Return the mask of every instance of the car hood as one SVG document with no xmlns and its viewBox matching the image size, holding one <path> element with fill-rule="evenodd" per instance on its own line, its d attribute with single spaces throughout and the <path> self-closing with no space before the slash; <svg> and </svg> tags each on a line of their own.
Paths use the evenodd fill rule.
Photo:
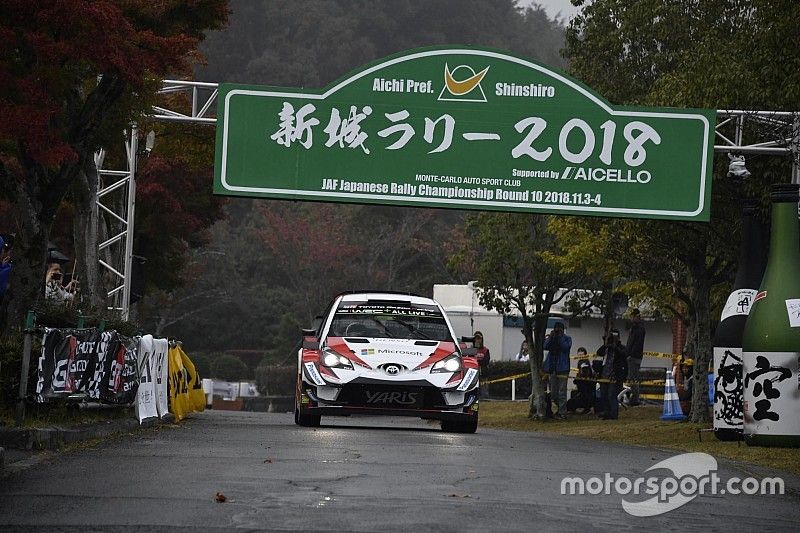
<svg viewBox="0 0 800 533">
<path fill-rule="evenodd" d="M 326 347 L 348 358 L 361 367 L 374 369 L 381 365 L 392 363 L 403 365 L 410 370 L 422 369 L 427 367 L 457 351 L 456 345 L 452 342 L 415 339 L 349 337 L 348 337 L 328 337 L 324 343 Z"/>
</svg>

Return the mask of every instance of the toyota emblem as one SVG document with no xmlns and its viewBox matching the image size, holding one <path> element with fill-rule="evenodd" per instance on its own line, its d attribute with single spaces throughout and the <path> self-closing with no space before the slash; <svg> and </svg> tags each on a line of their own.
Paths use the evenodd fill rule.
<svg viewBox="0 0 800 533">
<path fill-rule="evenodd" d="M 387 374 L 392 375 L 396 375 L 399 373 L 400 369 L 398 366 L 394 365 L 390 365 L 385 367 L 385 370 Z"/>
</svg>

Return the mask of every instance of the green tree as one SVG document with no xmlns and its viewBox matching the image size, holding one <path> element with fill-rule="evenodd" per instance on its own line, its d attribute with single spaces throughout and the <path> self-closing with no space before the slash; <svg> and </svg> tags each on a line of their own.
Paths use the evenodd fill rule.
<svg viewBox="0 0 800 533">
<path fill-rule="evenodd" d="M 322 87 L 355 68 L 375 59 L 416 47 L 446 44 L 480 45 L 505 49 L 543 61 L 554 67 L 563 67 L 565 63 L 559 52 L 563 45 L 564 27 L 557 21 L 551 20 L 540 7 L 521 9 L 515 0 L 431 0 L 423 2 L 411 0 L 295 0 L 288 2 L 277 0 L 231 0 L 231 26 L 224 31 L 212 32 L 200 49 L 208 59 L 208 65 L 198 69 L 198 79 L 284 86 Z"/>
<path fill-rule="evenodd" d="M 482 213 L 468 217 L 466 229 L 466 246 L 451 259 L 452 268 L 476 277 L 479 300 L 483 306 L 503 314 L 518 313 L 522 316 L 524 337 L 532 348 L 529 361 L 533 392 L 529 406 L 529 417 L 543 418 L 546 411 L 545 388 L 542 376 L 544 345 L 547 323 L 552 306 L 568 297 L 577 289 L 584 288 L 588 281 L 579 269 L 565 269 L 545 260 L 545 256 L 558 251 L 558 244 L 554 236 L 548 229 L 548 218 L 536 215 Z"/>
<path fill-rule="evenodd" d="M 211 364 L 211 377 L 226 381 L 239 381 L 249 378 L 249 372 L 246 364 L 240 359 L 232 355 L 222 354 L 213 358 Z"/>
<path fill-rule="evenodd" d="M 644 0 L 597 0 L 585 4 L 581 14 L 572 20 L 567 32 L 566 54 L 574 74 L 614 103 L 724 109 L 797 110 L 800 98 L 800 35 L 790 21 L 800 15 L 800 5 L 793 1 L 723 0 L 709 2 Z M 718 283 L 730 282 L 735 227 L 736 203 L 733 185 L 725 177 L 725 164 L 717 164 L 713 187 L 712 218 L 710 225 L 652 221 L 570 222 L 588 229 L 608 225 L 613 240 L 599 252 L 607 257 L 619 256 L 630 279 L 640 279 L 660 301 L 684 316 L 690 327 L 686 350 L 694 358 L 693 421 L 708 422 L 706 374 L 710 357 L 714 318 L 711 301 Z M 769 182 L 788 180 L 788 160 L 757 160 L 748 164 L 755 178 L 744 187 L 751 194 L 763 194 Z M 574 240 L 571 244 L 585 250 L 593 249 L 591 242 Z"/>
<path fill-rule="evenodd" d="M 0 196 L 11 201 L 17 234 L 15 246 L 15 269 L 10 305 L 10 322 L 20 325 L 25 309 L 31 308 L 42 292 L 44 263 L 47 244 L 56 214 L 70 188 L 79 180 L 96 184 L 97 175 L 92 156 L 98 148 L 113 141 L 130 122 L 139 119 L 149 108 L 154 91 L 164 76 L 184 71 L 191 65 L 198 44 L 206 30 L 220 28 L 227 16 L 227 2 L 223 0 L 168 0 L 157 2 L 142 0 L 44 0 L 38 1 L 10 0 L 0 4 L 0 89 Z"/>
</svg>

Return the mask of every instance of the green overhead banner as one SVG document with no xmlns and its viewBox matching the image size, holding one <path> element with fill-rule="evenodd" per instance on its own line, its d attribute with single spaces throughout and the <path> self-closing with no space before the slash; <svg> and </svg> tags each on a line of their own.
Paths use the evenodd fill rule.
<svg viewBox="0 0 800 533">
<path fill-rule="evenodd" d="M 614 107 L 581 83 L 534 61 L 497 51 L 467 47 L 411 50 L 366 66 L 322 90 L 222 84 L 219 90 L 214 194 L 251 197 L 521 212 L 708 221 L 709 217 L 715 110 Z"/>
</svg>

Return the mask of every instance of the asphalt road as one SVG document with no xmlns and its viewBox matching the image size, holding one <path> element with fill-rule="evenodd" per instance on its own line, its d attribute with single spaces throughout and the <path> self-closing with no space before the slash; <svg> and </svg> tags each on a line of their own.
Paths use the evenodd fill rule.
<svg viewBox="0 0 800 533">
<path fill-rule="evenodd" d="M 0 531 L 117 530 L 173 530 L 180 527 L 206 531 L 240 528 L 254 530 L 412 531 L 487 531 L 673 529 L 683 531 L 796 530 L 800 521 L 800 479 L 784 475 L 787 495 L 779 496 L 700 496 L 674 511 L 648 518 L 633 517 L 622 510 L 620 494 L 572 496 L 560 494 L 561 479 L 566 475 L 639 477 L 653 464 L 674 455 L 666 452 L 556 436 L 481 429 L 474 435 L 445 434 L 431 423 L 410 419 L 324 419 L 320 429 L 296 428 L 290 415 L 208 411 L 178 425 L 146 430 L 52 457 L 0 482 Z M 719 477 L 771 474 L 726 464 L 720 466 Z M 226 503 L 214 502 L 217 492 L 225 494 Z"/>
</svg>

